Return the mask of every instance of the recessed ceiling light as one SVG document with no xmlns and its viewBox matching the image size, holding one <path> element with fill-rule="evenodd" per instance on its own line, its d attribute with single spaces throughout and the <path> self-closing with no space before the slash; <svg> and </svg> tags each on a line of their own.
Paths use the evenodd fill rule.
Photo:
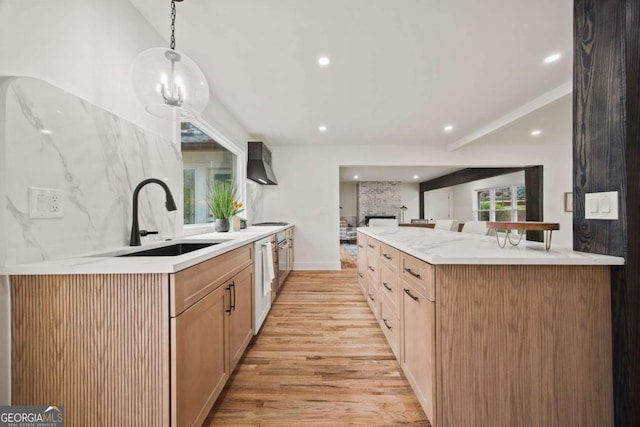
<svg viewBox="0 0 640 427">
<path fill-rule="evenodd" d="M 533 130 L 531 133 L 532 136 L 538 136 L 543 132 L 540 130 Z"/>
<path fill-rule="evenodd" d="M 324 125 L 320 125 L 318 128 L 319 131 L 321 132 L 325 132 L 327 131 L 327 127 Z"/>
<path fill-rule="evenodd" d="M 451 132 L 453 130 L 453 126 L 451 125 L 446 125 L 444 128 L 445 131 L 447 132 Z"/>
<path fill-rule="evenodd" d="M 358 175 L 355 175 L 354 178 L 355 179 L 357 180 L 359 178 Z"/>
<path fill-rule="evenodd" d="M 53 134 L 52 133 L 52 131 L 47 129 L 42 129 L 41 128 L 40 133 L 47 135 Z"/>
<path fill-rule="evenodd" d="M 418 179 L 418 175 L 414 175 L 413 178 L 414 179 Z"/>
<path fill-rule="evenodd" d="M 325 56 L 320 56 L 317 61 L 319 66 L 325 67 L 329 65 L 331 61 L 329 57 Z"/>
<path fill-rule="evenodd" d="M 544 59 L 544 63 L 548 64 L 551 63 L 555 62 L 560 59 L 561 55 L 560 53 L 556 53 L 548 56 Z"/>
</svg>

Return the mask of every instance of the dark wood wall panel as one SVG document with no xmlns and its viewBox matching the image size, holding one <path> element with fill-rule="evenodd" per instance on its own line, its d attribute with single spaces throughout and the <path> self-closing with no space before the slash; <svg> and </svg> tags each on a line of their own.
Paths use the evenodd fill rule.
<svg viewBox="0 0 640 427">
<path fill-rule="evenodd" d="M 535 166 L 525 168 L 525 180 L 526 202 L 526 221 L 544 221 L 543 188 L 543 166 Z M 542 242 L 544 241 L 543 231 L 527 231 L 526 236 L 527 240 Z"/>
<path fill-rule="evenodd" d="M 627 119 L 626 126 L 627 135 L 626 148 L 627 182 L 627 251 L 626 284 L 624 296 L 628 310 L 625 318 L 614 318 L 614 321 L 623 323 L 626 317 L 629 327 L 629 351 L 628 356 L 629 366 L 627 378 L 631 379 L 629 386 L 629 398 L 626 403 L 631 411 L 629 419 L 635 425 L 640 425 L 640 279 L 640 0 L 627 0 L 626 5 L 625 51 L 626 69 L 626 115 Z M 621 372 L 622 375 L 616 375 L 619 379 L 623 379 L 626 372 Z"/>
<path fill-rule="evenodd" d="M 574 178 L 574 249 L 587 252 L 625 256 L 626 215 L 624 205 L 626 190 L 626 172 L 623 160 L 625 156 L 625 122 L 624 43 L 623 39 L 624 13 L 623 2 L 617 1 L 576 0 L 575 7 L 574 98 L 574 146 L 573 150 Z M 619 221 L 609 221 L 585 219 L 585 193 L 617 190 L 622 203 Z"/>
<path fill-rule="evenodd" d="M 640 406 L 638 402 L 640 394 L 640 355 L 638 331 L 640 323 L 640 214 L 640 170 L 639 128 L 640 124 L 638 83 L 640 79 L 640 0 L 574 0 L 574 7 L 574 194 L 574 250 L 624 256 L 627 265 L 613 269 L 611 288 L 615 426 L 640 426 Z M 584 193 L 619 190 L 619 221 L 585 220 Z"/>
<path fill-rule="evenodd" d="M 442 188 L 488 178 L 516 172 L 523 170 L 525 167 L 515 167 L 511 168 L 467 168 L 427 181 L 420 183 L 420 192 L 429 191 L 440 188 Z"/>
</svg>

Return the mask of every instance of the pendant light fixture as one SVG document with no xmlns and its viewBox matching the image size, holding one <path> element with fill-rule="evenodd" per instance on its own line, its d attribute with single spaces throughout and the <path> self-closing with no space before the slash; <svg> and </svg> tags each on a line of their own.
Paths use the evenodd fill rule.
<svg viewBox="0 0 640 427">
<path fill-rule="evenodd" d="M 171 0 L 171 35 L 170 48 L 151 48 L 140 53 L 134 60 L 132 71 L 133 84 L 136 95 L 149 113 L 155 116 L 175 121 L 192 119 L 198 117 L 207 106 L 209 99 L 209 87 L 204 75 L 195 62 L 185 55 L 175 50 L 175 24 L 176 10 L 175 3 L 183 0 Z"/>
</svg>

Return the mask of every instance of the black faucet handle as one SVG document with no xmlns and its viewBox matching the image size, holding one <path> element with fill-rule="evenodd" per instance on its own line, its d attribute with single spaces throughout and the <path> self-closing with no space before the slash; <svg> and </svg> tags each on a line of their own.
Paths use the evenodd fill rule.
<svg viewBox="0 0 640 427">
<path fill-rule="evenodd" d="M 140 230 L 139 234 L 143 237 L 149 235 L 156 234 L 160 233 L 158 231 L 154 231 Z"/>
</svg>

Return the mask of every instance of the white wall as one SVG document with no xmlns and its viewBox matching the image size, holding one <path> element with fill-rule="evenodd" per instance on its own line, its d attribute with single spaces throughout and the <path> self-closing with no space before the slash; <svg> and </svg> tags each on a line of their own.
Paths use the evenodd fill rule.
<svg viewBox="0 0 640 427">
<path fill-rule="evenodd" d="M 10 297 L 7 277 L 0 275 L 0 405 L 8 405 L 11 403 L 10 372 L 10 348 L 11 344 L 10 335 Z M 0 76 L 0 183 L 7 183 L 6 173 L 5 134 L 5 98 L 6 88 L 9 83 L 9 79 L 2 79 Z M 4 227 L 4 215 L 6 203 L 6 185 L 0 185 L 0 266 L 4 265 L 7 250 L 6 243 L 6 233 Z M 0 13 L 3 11 L 0 6 Z"/>
<path fill-rule="evenodd" d="M 474 192 L 478 190 L 503 186 L 518 185 L 524 185 L 525 182 L 524 171 L 508 174 L 449 187 L 452 192 L 452 218 L 456 219 L 461 222 L 470 221 L 475 220 L 474 209 Z"/>
<path fill-rule="evenodd" d="M 407 206 L 407 210 L 404 213 L 404 222 L 409 223 L 412 218 L 419 218 L 419 199 L 420 195 L 419 190 L 419 183 L 401 183 L 401 205 Z"/>
<path fill-rule="evenodd" d="M 149 115 L 135 98 L 130 77 L 131 65 L 138 53 L 150 47 L 167 46 L 167 41 L 153 29 L 128 0 L 32 0 L 26 1 L 0 0 L 0 79 L 4 76 L 27 76 L 39 78 L 129 121 L 166 139 L 176 141 L 180 127 Z M 249 135 L 212 93 L 210 104 L 201 118 L 221 133 L 244 153 Z M 5 368 L 9 355 L 10 343 L 7 333 L 8 305 L 4 288 L 0 286 L 0 385 L 0 404 L 8 404 L 9 386 L 9 372 Z M 5 224 L 4 189 L 0 189 L 0 224 Z M 0 161 L 1 188 L 7 183 L 5 165 Z M 4 231 L 0 229 L 0 257 L 4 252 Z M 1 160 L 4 159 L 4 130 L 0 135 Z M 260 188 L 252 192 L 253 199 L 260 200 Z M 0 122 L 5 121 L 5 114 L 0 114 Z M 1 257 L 0 266 L 4 265 L 4 256 Z"/>
<path fill-rule="evenodd" d="M 563 139 L 546 142 L 541 140 L 534 145 L 513 140 L 503 141 L 492 135 L 493 140 L 480 141 L 453 152 L 426 147 L 370 146 L 365 147 L 351 146 L 318 147 L 306 146 L 274 146 L 272 151 L 274 167 L 280 185 L 264 188 L 264 203 L 265 217 L 290 221 L 296 224 L 295 269 L 339 269 L 339 247 L 334 243 L 339 231 L 339 211 L 335 208 L 339 203 L 339 166 L 343 164 L 356 165 L 390 165 L 409 166 L 417 164 L 425 165 L 490 167 L 522 165 L 544 165 L 544 220 L 560 222 L 560 231 L 554 234 L 554 245 L 571 246 L 572 236 L 572 216 L 563 212 L 563 194 L 572 188 L 572 173 L 571 122 L 568 121 Z"/>
<path fill-rule="evenodd" d="M 355 223 L 357 216 L 357 182 L 340 182 L 339 189 L 340 198 L 339 201 L 339 206 L 343 209 L 340 209 L 340 216 L 348 218 L 350 221 L 352 217 L 354 222 L 352 225 L 356 225 Z"/>
</svg>

